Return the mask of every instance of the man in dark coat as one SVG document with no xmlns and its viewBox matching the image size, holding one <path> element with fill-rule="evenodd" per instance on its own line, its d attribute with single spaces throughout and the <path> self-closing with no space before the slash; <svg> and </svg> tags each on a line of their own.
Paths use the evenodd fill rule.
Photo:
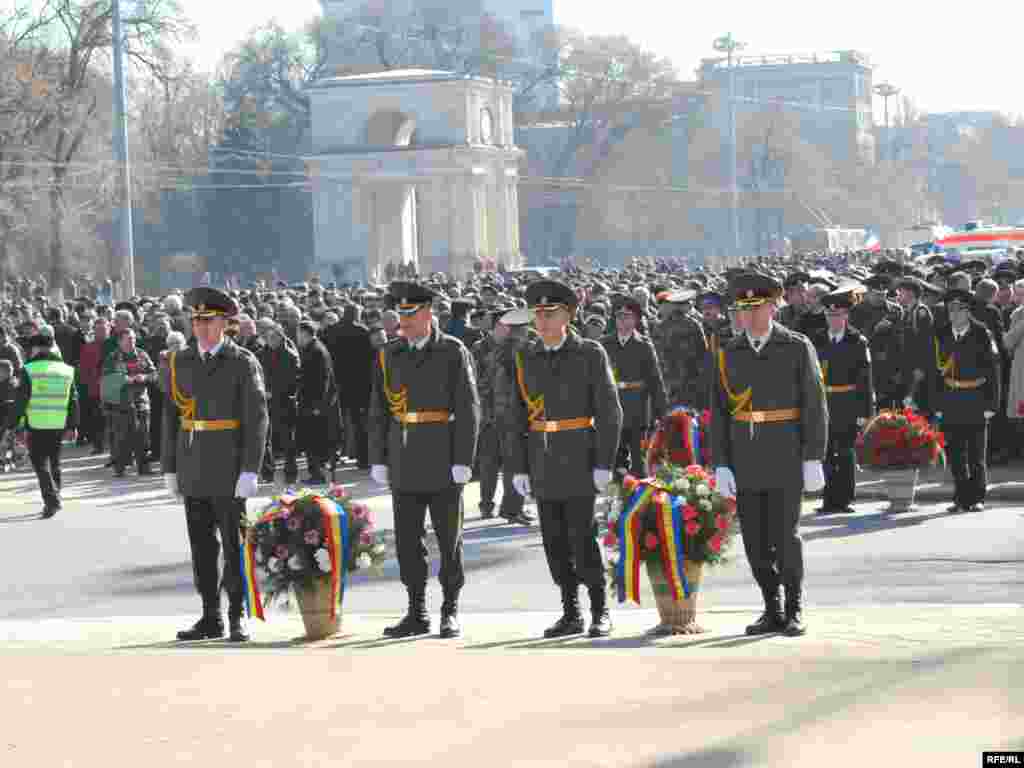
<svg viewBox="0 0 1024 768">
<path fill-rule="evenodd" d="M 428 508 L 440 551 L 440 578 L 443 594 L 440 634 L 443 639 L 461 635 L 458 619 L 458 599 L 465 580 L 462 552 L 462 490 L 471 479 L 480 422 L 480 407 L 472 360 L 463 342 L 440 332 L 430 307 L 436 294 L 425 286 L 409 282 L 394 282 L 389 289 L 400 318 L 402 336 L 380 350 L 374 375 L 369 417 L 369 446 L 372 478 L 378 483 L 391 485 L 395 515 L 396 545 L 401 579 L 410 598 L 408 612 L 399 623 L 384 629 L 387 637 L 402 637 L 426 634 L 431 630 L 425 594 L 429 571 L 424 536 L 425 515 Z"/>
<path fill-rule="evenodd" d="M 286 484 L 294 484 L 298 479 L 296 434 L 298 419 L 297 395 L 301 365 L 298 351 L 279 326 L 268 320 L 264 325 L 263 335 L 267 342 L 261 347 L 258 357 L 264 372 L 269 414 L 268 440 L 261 471 L 262 480 L 273 483 L 276 470 L 274 450 L 275 442 L 284 454 L 284 479 Z"/>
<path fill-rule="evenodd" d="M 855 497 L 855 474 L 856 462 L 854 448 L 858 431 L 874 413 L 874 397 L 871 358 L 866 337 L 848 323 L 852 311 L 864 289 L 859 285 L 844 287 L 823 297 L 822 302 L 829 325 L 829 331 L 815 339 L 827 394 L 829 421 L 827 454 L 824 464 L 825 484 L 821 514 L 852 513 L 851 505 Z"/>
<path fill-rule="evenodd" d="M 798 532 L 803 491 L 814 492 L 824 487 L 823 461 L 827 446 L 828 412 L 817 354 L 809 339 L 773 321 L 783 286 L 773 277 L 753 272 L 736 275 L 733 286 L 740 326 L 745 330 L 725 346 L 712 405 L 712 438 L 717 487 L 724 497 L 736 499 L 748 562 L 764 597 L 765 611 L 755 623 L 747 627 L 747 634 L 782 632 L 788 635 L 803 635 L 802 586 L 804 577 L 802 543 Z M 779 592 L 780 585 L 785 588 L 785 614 Z"/>
<path fill-rule="evenodd" d="M 325 341 L 333 362 L 345 426 L 352 429 L 352 437 L 357 463 L 360 469 L 369 468 L 368 451 L 367 412 L 372 384 L 374 354 L 370 331 L 361 321 L 362 307 L 356 304 L 346 306 L 341 322 L 328 330 Z"/>
<path fill-rule="evenodd" d="M 936 417 L 940 419 L 945 436 L 948 461 L 954 481 L 954 499 L 950 511 L 983 511 L 987 487 L 986 447 L 989 423 L 999 408 L 1001 377 L 999 353 L 991 334 L 984 325 L 971 317 L 972 295 L 966 291 L 954 288 L 945 295 L 944 301 L 949 313 L 950 325 L 940 333 L 935 354 L 934 397 Z"/>
<path fill-rule="evenodd" d="M 300 443 L 306 454 L 310 484 L 321 484 L 325 482 L 324 467 L 333 456 L 337 444 L 340 414 L 332 360 L 325 346 L 316 336 L 317 328 L 311 321 L 302 321 L 298 327 L 297 336 L 300 355 L 300 370 L 298 392 L 299 431 Z"/>
<path fill-rule="evenodd" d="M 905 277 L 896 284 L 903 313 L 901 369 L 902 387 L 905 397 L 909 397 L 924 414 L 930 414 L 932 410 L 929 400 L 935 387 L 934 370 L 935 321 L 931 310 L 920 301 L 925 286 L 917 277 Z"/>
<path fill-rule="evenodd" d="M 497 412 L 507 440 L 506 459 L 516 488 L 523 497 L 534 495 L 538 501 L 543 543 L 550 572 L 562 595 L 563 616 L 544 632 L 546 638 L 580 634 L 585 629 L 579 603 L 579 585 L 584 584 L 589 592 L 592 622 L 588 633 L 593 637 L 607 636 L 612 628 L 607 602 L 606 573 L 596 539 L 595 494 L 604 492 L 611 481 L 623 416 L 607 352 L 598 342 L 581 338 L 568 327 L 577 306 L 577 297 L 570 287 L 557 281 L 541 280 L 530 285 L 525 298 L 534 312 L 538 338 L 530 340 L 517 355 L 514 371 L 499 378 L 496 392 Z"/>
<path fill-rule="evenodd" d="M 657 353 L 652 342 L 639 334 L 637 328 L 642 310 L 638 301 L 632 298 L 625 298 L 615 307 L 616 332 L 602 338 L 601 342 L 609 357 L 623 413 L 622 428 L 616 465 L 617 470 L 640 476 L 646 473 L 645 457 L 641 442 L 654 422 L 664 417 L 667 411 L 666 393 Z"/>
<path fill-rule="evenodd" d="M 245 499 L 256 495 L 267 430 L 267 411 L 262 369 L 254 356 L 224 336 L 229 316 L 237 314 L 237 305 L 231 297 L 216 289 L 202 287 L 191 290 L 185 300 L 192 308 L 192 323 L 196 344 L 170 356 L 168 388 L 173 402 L 165 409 L 161 461 L 167 490 L 176 497 L 184 497 L 195 582 L 203 604 L 203 614 L 193 627 L 178 633 L 178 640 L 185 641 L 223 637 L 224 626 L 220 611 L 220 588 L 228 592 L 229 639 L 240 643 L 250 639 L 245 622 L 241 562 L 240 523 L 245 514 Z M 218 580 L 218 562 L 222 545 L 224 558 L 223 579 Z"/>
</svg>

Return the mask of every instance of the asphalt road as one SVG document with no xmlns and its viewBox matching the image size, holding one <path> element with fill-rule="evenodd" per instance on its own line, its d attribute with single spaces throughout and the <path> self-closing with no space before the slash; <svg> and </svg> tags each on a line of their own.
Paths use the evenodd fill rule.
<svg viewBox="0 0 1024 768">
<path fill-rule="evenodd" d="M 159 478 L 114 480 L 100 458 L 87 457 L 81 450 L 70 450 L 65 459 L 65 510 L 48 522 L 37 519 L 41 506 L 35 476 L 29 471 L 0 476 L 0 619 L 186 615 L 197 611 L 182 507 L 166 496 Z M 925 504 L 912 513 L 888 515 L 881 502 L 864 502 L 855 516 L 816 518 L 808 501 L 803 525 L 808 620 L 813 623 L 814 607 L 896 603 L 1024 603 L 1024 506 L 993 504 L 983 513 L 951 515 L 945 512 L 946 503 Z M 549 578 L 538 529 L 480 520 L 477 511 L 478 489 L 473 483 L 467 487 L 465 552 L 468 582 L 463 594 L 464 622 L 472 622 L 472 613 L 558 609 L 558 596 Z M 729 563 L 706 573 L 702 604 L 708 607 L 750 607 L 753 612 L 760 600 L 737 539 Z M 346 609 L 360 613 L 398 613 L 404 609 L 404 594 L 392 559 L 381 577 L 358 577 L 346 597 Z M 370 504 L 382 529 L 393 527 L 389 495 L 359 470 L 345 469 L 337 478 Z M 431 603 L 435 611 L 441 599 L 435 580 L 431 587 Z"/>
</svg>

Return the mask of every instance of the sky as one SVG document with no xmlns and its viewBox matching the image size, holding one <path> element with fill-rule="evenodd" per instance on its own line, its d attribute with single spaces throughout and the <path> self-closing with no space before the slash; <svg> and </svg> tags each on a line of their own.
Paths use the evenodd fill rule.
<svg viewBox="0 0 1024 768">
<path fill-rule="evenodd" d="M 554 0 L 555 22 L 593 34 L 624 34 L 654 52 L 672 60 L 683 80 L 692 80 L 701 58 L 714 56 L 712 40 L 727 33 L 747 44 L 747 54 L 808 53 L 852 49 L 866 53 L 875 66 L 875 83 L 886 81 L 901 89 L 920 111 L 998 110 L 1015 116 L 1024 114 L 1024 93 L 1014 72 L 1019 71 L 1019 30 L 1024 19 L 1024 7 L 1004 0 L 976 0 L 971 3 L 926 3 L 921 0 L 854 0 L 846 3 L 833 0 L 735 0 L 719 8 L 675 0 L 632 0 L 625 2 L 590 0 Z M 198 39 L 180 50 L 208 69 L 250 29 L 274 17 L 288 28 L 296 28 L 321 10 L 317 0 L 180 0 L 186 13 L 198 25 Z M 875 113 L 881 114 L 880 98 Z"/>
</svg>

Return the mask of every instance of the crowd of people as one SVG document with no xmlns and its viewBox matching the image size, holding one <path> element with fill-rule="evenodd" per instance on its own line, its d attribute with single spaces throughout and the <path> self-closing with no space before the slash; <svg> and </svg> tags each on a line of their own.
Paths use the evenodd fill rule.
<svg viewBox="0 0 1024 768">
<path fill-rule="evenodd" d="M 1024 441 L 1024 251 L 994 266 L 982 260 L 953 262 L 940 255 L 914 261 L 903 251 L 837 258 L 823 254 L 751 260 L 726 270 L 712 270 L 638 259 L 620 269 L 563 269 L 555 282 L 526 271 L 477 273 L 461 281 L 439 273 L 378 287 L 321 283 L 264 285 L 227 292 L 226 336 L 259 363 L 268 426 L 258 474 L 263 482 L 299 483 L 299 458 L 305 457 L 308 484 L 320 484 L 345 459 L 392 487 L 395 505 L 402 579 L 410 593 L 410 611 L 391 635 L 419 634 L 425 627 L 422 517 L 429 508 L 442 545 L 443 633 L 457 634 L 457 598 L 461 583 L 461 526 L 443 524 L 463 501 L 429 478 L 434 464 L 450 466 L 455 486 L 480 480 L 480 515 L 532 525 L 524 500 L 535 497 L 552 575 L 562 589 L 566 610 L 552 637 L 581 627 L 576 587 L 589 586 L 597 636 L 610 629 L 590 515 L 573 513 L 577 500 L 598 493 L 616 474 L 645 472 L 644 439 L 665 415 L 682 406 L 724 420 L 749 426 L 751 441 L 760 422 L 798 423 L 817 409 L 773 407 L 807 384 L 787 370 L 817 371 L 828 435 L 820 454 L 805 442 L 804 475 L 795 496 L 817 485 L 819 461 L 824 489 L 821 514 L 849 513 L 855 500 L 854 439 L 878 409 L 911 407 L 943 426 L 955 488 L 952 510 L 983 509 L 988 465 L 1017 459 Z M 0 397 L 5 467 L 17 459 L 18 431 L 28 426 L 30 460 L 40 479 L 45 518 L 60 510 L 59 444 L 69 437 L 105 456 L 114 478 L 150 474 L 168 444 L 161 432 L 181 407 L 174 384 L 174 356 L 197 348 L 197 311 L 180 292 L 107 304 L 85 295 L 54 305 L 42 293 L 5 293 L 0 326 Z M 799 512 L 779 547 L 747 551 L 765 593 L 766 613 L 753 630 L 801 630 L 799 588 L 783 612 L 769 561 L 787 549 L 789 579 L 803 579 L 796 534 Z M 747 511 L 772 504 L 758 483 L 770 461 L 753 466 L 748 445 L 720 427 L 714 439 L 720 486 L 746 497 Z M 776 343 L 779 357 L 745 391 L 735 382 L 750 377 Z M 48 384 L 67 380 L 69 392 L 44 405 Z M 611 389 L 601 388 L 599 346 L 611 372 Z M 469 411 L 455 419 L 454 391 Z M 589 413 L 578 417 L 581 395 L 590 398 Z M 42 428 L 46 409 L 64 411 Z M 442 441 L 440 427 L 462 437 Z M 594 476 L 578 489 L 583 467 Z M 58 433 L 47 443 L 35 434 Z"/>
</svg>

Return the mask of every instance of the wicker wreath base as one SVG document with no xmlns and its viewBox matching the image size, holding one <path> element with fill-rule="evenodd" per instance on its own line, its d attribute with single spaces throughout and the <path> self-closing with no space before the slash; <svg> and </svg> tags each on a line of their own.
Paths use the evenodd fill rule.
<svg viewBox="0 0 1024 768">
<path fill-rule="evenodd" d="M 306 631 L 306 639 L 312 641 L 325 639 L 338 634 L 341 628 L 341 606 L 337 606 L 333 620 L 330 614 L 332 597 L 329 579 L 325 578 L 315 579 L 311 589 L 306 589 L 296 586 L 294 590 Z"/>
<path fill-rule="evenodd" d="M 657 626 L 648 631 L 648 635 L 658 637 L 677 635 L 699 634 L 707 631 L 696 622 L 699 592 L 702 575 L 703 564 L 698 562 L 684 561 L 684 571 L 691 591 L 690 596 L 677 601 L 673 599 L 660 562 L 651 558 L 647 563 L 647 572 L 654 594 L 660 622 Z"/>
</svg>

